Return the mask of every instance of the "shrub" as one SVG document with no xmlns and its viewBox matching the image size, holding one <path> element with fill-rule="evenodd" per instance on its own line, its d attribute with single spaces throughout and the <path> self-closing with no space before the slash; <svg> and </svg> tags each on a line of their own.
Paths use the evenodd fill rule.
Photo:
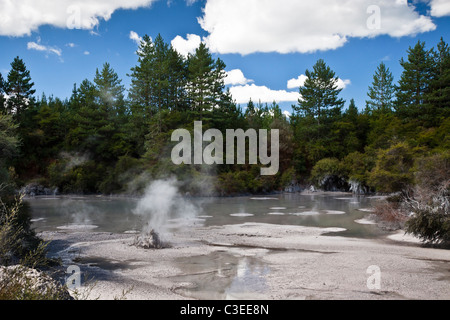
<svg viewBox="0 0 450 320">
<path fill-rule="evenodd" d="M 369 173 L 373 168 L 374 164 L 374 160 L 371 156 L 367 154 L 363 154 L 359 152 L 354 152 L 349 154 L 342 160 L 341 164 L 345 169 L 348 173 L 348 178 L 351 188 L 354 193 L 367 193 L 369 190 L 368 182 L 369 180 Z"/>
<path fill-rule="evenodd" d="M 401 191 L 412 185 L 414 179 L 412 170 L 414 162 L 413 154 L 407 143 L 399 143 L 387 149 L 378 151 L 375 167 L 370 173 L 368 182 L 370 186 L 375 188 L 378 192 L 391 193 Z"/>
<path fill-rule="evenodd" d="M 48 261 L 45 256 L 46 254 L 46 246 L 35 234 L 31 227 L 31 216 L 29 212 L 29 207 L 23 203 L 23 197 L 22 195 L 14 199 L 10 199 L 3 201 L 0 197 L 0 265 L 10 265 L 20 263 L 24 265 L 33 267 L 45 265 Z"/>
<path fill-rule="evenodd" d="M 66 288 L 44 273 L 23 266 L 17 265 L 18 266 L 6 267 L 0 267 L 0 300 L 73 300 Z"/>
<path fill-rule="evenodd" d="M 346 181 L 347 175 L 344 168 L 339 160 L 334 158 L 326 158 L 317 162 L 313 169 L 311 173 L 311 179 L 312 183 L 318 187 L 322 188 L 327 191 L 348 190 L 349 187 Z"/>
<path fill-rule="evenodd" d="M 380 226 L 383 228 L 391 230 L 397 230 L 403 228 L 408 218 L 408 214 L 403 210 L 401 202 L 400 202 L 393 198 L 378 202 L 375 206 L 375 216 L 376 216 Z"/>
<path fill-rule="evenodd" d="M 450 238 L 450 152 L 444 153 L 418 159 L 416 162 L 416 171 L 415 175 L 416 185 L 410 192 L 405 195 L 404 205 L 412 212 L 411 218 L 407 221 L 406 226 L 407 232 L 421 238 L 424 242 L 436 243 L 449 242 Z"/>
</svg>

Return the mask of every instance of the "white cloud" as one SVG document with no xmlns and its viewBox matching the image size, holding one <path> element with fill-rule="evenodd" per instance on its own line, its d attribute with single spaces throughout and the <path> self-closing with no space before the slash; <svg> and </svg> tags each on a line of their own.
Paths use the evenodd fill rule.
<svg viewBox="0 0 450 320">
<path fill-rule="evenodd" d="M 141 37 L 134 31 L 130 31 L 129 38 L 129 39 L 133 41 L 138 45 L 142 42 L 142 37 Z"/>
<path fill-rule="evenodd" d="M 76 44 L 74 43 L 67 43 L 66 46 L 72 48 L 76 47 Z"/>
<path fill-rule="evenodd" d="M 289 80 L 287 85 L 288 89 L 291 89 L 303 87 L 305 82 L 307 78 L 307 76 L 302 74 L 298 78 Z"/>
<path fill-rule="evenodd" d="M 446 0 L 432 0 L 430 1 L 431 11 L 431 15 L 437 17 L 449 16 L 450 14 L 450 1 Z"/>
<path fill-rule="evenodd" d="M 337 85 L 338 89 L 345 89 L 347 86 L 351 85 L 351 80 L 345 79 L 338 79 Z"/>
<path fill-rule="evenodd" d="M 249 79 L 246 78 L 243 73 L 240 69 L 233 69 L 235 70 L 228 71 L 226 76 L 224 80 L 225 81 L 225 85 L 244 85 L 253 82 L 253 80 Z"/>
<path fill-rule="evenodd" d="M 62 54 L 62 50 L 58 48 L 54 47 L 46 46 L 39 43 L 40 41 L 38 38 L 38 43 L 34 42 L 28 42 L 27 45 L 27 49 L 30 50 L 42 51 L 43 52 L 55 54 L 60 57 Z"/>
<path fill-rule="evenodd" d="M 90 30 L 99 25 L 100 20 L 109 20 L 114 12 L 119 9 L 135 9 L 150 6 L 155 0 L 61 0 L 54 1 L 42 0 L 0 0 L 0 36 L 20 36 L 29 35 L 43 25 L 49 25 L 62 28 L 81 29 Z"/>
<path fill-rule="evenodd" d="M 294 89 L 299 88 L 304 86 L 306 79 L 307 81 L 307 76 L 303 74 L 298 77 L 299 78 L 290 79 L 287 84 L 288 89 Z M 338 89 L 344 89 L 351 84 L 351 80 L 346 79 L 342 79 L 338 78 L 337 85 Z"/>
<path fill-rule="evenodd" d="M 187 34 L 187 39 L 184 39 L 184 38 L 180 36 L 176 36 L 171 42 L 171 44 L 175 50 L 176 50 L 182 55 L 186 57 L 187 57 L 189 53 L 193 54 L 197 48 L 198 48 L 202 41 L 200 37 L 200 36 L 193 34 Z"/>
<path fill-rule="evenodd" d="M 265 86 L 258 86 L 254 84 L 248 85 L 230 87 L 230 92 L 234 100 L 238 103 L 247 103 L 251 99 L 256 102 L 258 101 L 272 103 L 270 102 L 276 101 L 277 103 L 282 102 L 297 102 L 301 95 L 297 92 L 291 92 L 284 90 L 273 90 Z"/>
<path fill-rule="evenodd" d="M 413 5 L 407 5 L 405 1 L 379 0 L 319 0 L 311 1 L 289 0 L 266 1 L 254 0 L 207 0 L 202 17 L 198 19 L 202 28 L 210 34 L 205 40 L 212 52 L 249 54 L 256 52 L 276 52 L 283 53 L 298 52 L 303 53 L 335 49 L 341 47 L 352 37 L 361 38 L 367 38 L 385 35 L 393 37 L 402 37 L 434 30 L 436 27 L 429 16 L 420 15 L 415 9 Z M 431 0 L 434 4 L 435 12 L 441 14 L 446 11 L 448 0 Z M 380 15 L 371 10 L 379 7 Z"/>
<path fill-rule="evenodd" d="M 286 110 L 287 111 L 283 111 L 283 115 L 287 118 L 290 118 L 292 116 L 291 112 L 290 112 Z"/>
<path fill-rule="evenodd" d="M 88 51 L 84 51 L 83 54 L 86 55 L 90 55 L 90 52 Z"/>
</svg>

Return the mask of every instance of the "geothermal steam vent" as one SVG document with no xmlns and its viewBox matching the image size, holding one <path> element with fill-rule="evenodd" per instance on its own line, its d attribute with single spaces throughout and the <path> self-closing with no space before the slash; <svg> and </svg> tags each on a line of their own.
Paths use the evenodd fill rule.
<svg viewBox="0 0 450 320">
<path fill-rule="evenodd" d="M 194 218 L 198 210 L 193 204 L 186 200 L 180 195 L 176 179 L 169 179 L 167 180 L 158 180 L 154 181 L 147 187 L 143 196 L 138 202 L 136 207 L 133 212 L 141 217 L 143 225 L 140 235 L 136 236 L 132 245 L 146 249 L 161 249 L 171 247 L 166 242 L 161 241 L 161 234 L 164 239 L 164 235 L 167 230 L 170 219 L 187 219 Z"/>
<path fill-rule="evenodd" d="M 149 233 L 143 234 L 136 236 L 132 244 L 134 246 L 145 249 L 162 249 L 166 247 L 160 239 L 159 235 L 152 229 Z"/>
</svg>

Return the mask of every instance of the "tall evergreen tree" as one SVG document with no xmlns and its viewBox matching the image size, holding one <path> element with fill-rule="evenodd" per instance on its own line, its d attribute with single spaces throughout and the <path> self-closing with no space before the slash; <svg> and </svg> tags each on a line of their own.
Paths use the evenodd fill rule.
<svg viewBox="0 0 450 320">
<path fill-rule="evenodd" d="M 337 83 L 339 79 L 331 69 L 321 58 L 314 66 L 312 71 L 306 70 L 305 74 L 307 78 L 303 87 L 300 87 L 301 98 L 298 102 L 298 106 L 294 106 L 294 110 L 301 116 L 310 117 L 315 118 L 318 124 L 319 124 L 328 118 L 332 118 L 340 114 L 345 101 L 338 97 L 342 89 L 339 89 Z"/>
<path fill-rule="evenodd" d="M 167 54 L 168 70 L 168 96 L 167 100 L 169 109 L 179 111 L 186 111 L 188 106 L 187 105 L 186 82 L 187 84 L 187 63 L 183 56 L 180 54 L 171 46 Z"/>
<path fill-rule="evenodd" d="M 407 60 L 401 59 L 400 63 L 403 68 L 403 72 L 399 81 L 396 94 L 397 99 L 396 104 L 396 110 L 399 116 L 403 119 L 409 120 L 413 119 L 422 120 L 427 116 L 427 95 L 430 91 L 430 85 L 432 81 L 433 62 L 432 57 L 432 51 L 425 49 L 425 42 L 420 41 L 413 47 L 408 49 L 408 56 Z"/>
<path fill-rule="evenodd" d="M 293 124 L 295 128 L 295 137 L 299 145 L 299 152 L 295 155 L 300 158 L 295 160 L 296 163 L 300 163 L 308 169 L 310 169 L 320 160 L 327 157 L 338 157 L 342 152 L 335 143 L 336 138 L 333 132 L 333 124 L 340 120 L 341 115 L 341 111 L 345 102 L 339 95 L 342 90 L 337 87 L 338 78 L 335 73 L 321 58 L 314 66 L 312 71 L 306 70 L 306 74 L 307 78 L 303 87 L 300 87 L 301 98 L 299 99 L 298 104 L 293 106 L 294 113 L 293 118 Z"/>
<path fill-rule="evenodd" d="M 395 87 L 393 83 L 394 79 L 392 73 L 386 66 L 383 61 L 378 67 L 373 77 L 372 87 L 371 85 L 367 94 L 369 98 L 366 102 L 366 108 L 367 112 L 380 111 L 384 113 L 392 111 L 393 105 L 393 100 L 395 93 Z"/>
<path fill-rule="evenodd" d="M 3 190 L 2 190 L 9 181 L 9 176 L 7 168 L 8 167 L 8 163 L 14 156 L 18 155 L 19 139 L 16 134 L 17 126 L 14 122 L 11 115 L 5 115 L 0 113 L 0 196 Z"/>
<path fill-rule="evenodd" d="M 0 114 L 6 114 L 6 103 L 5 90 L 6 84 L 1 73 L 0 74 Z"/>
<path fill-rule="evenodd" d="M 115 111 L 119 113 L 122 109 L 124 104 L 124 93 L 125 89 L 123 85 L 121 84 L 122 80 L 120 80 L 116 72 L 111 67 L 109 63 L 105 63 L 100 73 L 97 68 L 94 80 L 100 101 L 100 103 L 105 105 Z"/>
<path fill-rule="evenodd" d="M 148 35 L 144 35 L 136 53 L 138 57 L 138 63 L 135 67 L 131 68 L 131 74 L 127 75 L 131 77 L 131 85 L 129 91 L 129 98 L 133 114 L 138 117 L 144 119 L 150 119 L 154 113 L 152 106 L 152 71 L 151 73 L 155 49 L 152 40 Z"/>
<path fill-rule="evenodd" d="M 450 49 L 448 44 L 444 42 L 442 37 L 437 46 L 437 50 L 433 52 L 434 67 L 433 70 L 433 79 L 430 86 L 430 91 L 427 97 L 428 102 L 432 105 L 431 110 L 434 115 L 432 125 L 439 125 L 440 121 L 450 116 Z"/>
<path fill-rule="evenodd" d="M 224 94 L 224 87 L 225 89 L 224 79 L 226 75 L 225 68 L 225 63 L 219 58 L 216 60 L 213 59 L 211 54 L 205 44 L 202 42 L 193 55 L 189 55 L 188 60 L 188 78 L 187 91 L 191 108 L 201 121 L 205 114 L 212 111 L 212 109 L 218 107 L 223 102 L 228 103 Z"/>
<path fill-rule="evenodd" d="M 33 89 L 34 83 L 31 81 L 30 72 L 26 67 L 24 61 L 17 56 L 11 64 L 11 69 L 8 75 L 5 92 L 8 97 L 8 100 L 6 104 L 6 112 L 9 114 L 13 114 L 14 118 L 20 122 L 21 117 L 28 108 L 34 104 L 34 96 L 35 90 Z"/>
</svg>

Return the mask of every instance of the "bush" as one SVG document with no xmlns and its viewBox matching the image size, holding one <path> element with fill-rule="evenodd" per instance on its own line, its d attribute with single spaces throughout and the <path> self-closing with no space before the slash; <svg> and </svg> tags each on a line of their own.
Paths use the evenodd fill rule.
<svg viewBox="0 0 450 320">
<path fill-rule="evenodd" d="M 29 207 L 22 202 L 23 196 L 20 196 L 14 199 L 10 199 L 6 196 L 5 202 L 0 197 L 0 265 L 10 265 L 20 263 L 30 266 L 44 265 L 47 261 L 45 257 L 46 252 L 44 243 L 35 235 L 35 231 L 31 229 L 31 217 Z"/>
<path fill-rule="evenodd" d="M 416 185 L 405 197 L 404 204 L 413 214 L 406 224 L 406 228 L 407 232 L 421 238 L 423 241 L 433 243 L 449 242 L 450 240 L 450 153 L 446 153 L 430 156 L 416 160 L 416 171 L 415 175 Z"/>
<path fill-rule="evenodd" d="M 448 213 L 440 210 L 424 209 L 415 211 L 413 217 L 408 220 L 406 224 L 406 231 L 411 234 L 421 239 L 425 242 L 434 243 L 450 243 L 450 217 Z"/>
<path fill-rule="evenodd" d="M 399 143 L 386 150 L 380 150 L 378 153 L 375 168 L 370 173 L 368 182 L 370 186 L 375 188 L 378 192 L 391 193 L 401 191 L 407 188 L 413 184 L 414 178 L 412 170 L 414 162 L 413 154 L 407 143 Z"/>
<path fill-rule="evenodd" d="M 341 164 L 345 169 L 348 173 L 348 179 L 352 189 L 353 193 L 367 193 L 369 190 L 368 182 L 369 180 L 369 172 L 373 169 L 374 165 L 374 161 L 372 157 L 367 154 L 363 154 L 359 152 L 354 152 L 349 154 L 342 160 Z"/>
<path fill-rule="evenodd" d="M 0 300 L 73 300 L 66 287 L 63 286 L 44 273 L 36 270 L 17 265 L 18 266 L 6 267 L 0 267 Z"/>
<path fill-rule="evenodd" d="M 375 205 L 375 216 L 376 216 L 380 226 L 385 229 L 394 230 L 402 229 L 404 226 L 408 218 L 408 214 L 403 210 L 399 201 L 393 198 L 389 198 L 385 201 L 381 201 Z"/>
<path fill-rule="evenodd" d="M 347 183 L 347 174 L 345 168 L 341 164 L 340 160 L 333 158 L 326 158 L 319 161 L 314 167 L 311 173 L 311 181 L 316 187 L 322 188 L 326 191 L 346 190 L 350 189 Z"/>
</svg>

